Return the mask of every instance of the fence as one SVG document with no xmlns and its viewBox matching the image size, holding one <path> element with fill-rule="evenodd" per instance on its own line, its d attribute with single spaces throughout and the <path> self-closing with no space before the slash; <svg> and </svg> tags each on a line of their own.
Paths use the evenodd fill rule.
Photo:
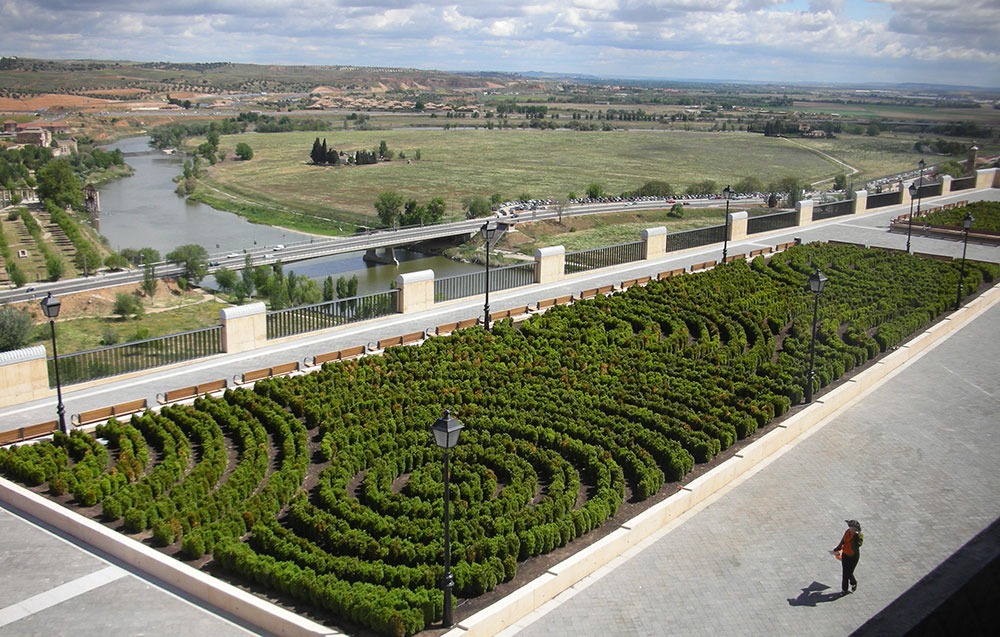
<svg viewBox="0 0 1000 637">
<path fill-rule="evenodd" d="M 266 318 L 266 330 L 268 339 L 284 337 L 338 326 L 393 314 L 397 311 L 397 289 L 384 292 L 280 310 L 268 311 Z"/>
<path fill-rule="evenodd" d="M 435 279 L 434 284 L 434 302 L 443 302 L 480 294 L 485 291 L 486 279 L 486 271 L 476 272 Z M 526 263 L 494 268 L 490 268 L 490 292 L 528 285 L 535 283 L 535 262 Z"/>
<path fill-rule="evenodd" d="M 677 251 L 716 243 L 720 243 L 724 241 L 726 236 L 726 225 L 719 225 L 678 232 L 668 234 L 666 241 L 668 251 Z"/>
<path fill-rule="evenodd" d="M 777 230 L 796 226 L 796 211 L 781 212 L 751 217 L 747 219 L 747 234 L 753 234 Z"/>
<path fill-rule="evenodd" d="M 627 263 L 643 259 L 645 244 L 644 240 L 622 244 L 566 253 L 564 270 L 565 274 L 575 273 Z"/>
<path fill-rule="evenodd" d="M 854 200 L 846 200 L 825 204 L 821 204 L 814 207 L 812 217 L 813 221 L 823 220 L 844 215 L 852 214 L 854 209 Z"/>
<path fill-rule="evenodd" d="M 970 189 L 975 187 L 977 178 L 974 176 L 956 179 L 953 180 L 951 184 L 951 190 L 952 192 L 960 190 Z"/>
<path fill-rule="evenodd" d="M 900 204 L 902 200 L 902 193 L 899 191 L 893 191 L 868 195 L 867 200 L 866 209 L 873 209 L 887 206 Z"/>
<path fill-rule="evenodd" d="M 212 326 L 191 331 L 59 356 L 59 373 L 61 385 L 67 385 L 132 372 L 213 355 L 222 352 L 222 326 Z M 48 362 L 50 386 L 55 387 L 54 361 L 49 357 Z"/>
<path fill-rule="evenodd" d="M 917 198 L 923 198 L 938 196 L 942 194 L 942 183 L 935 183 L 933 184 L 926 184 L 918 189 Z"/>
</svg>

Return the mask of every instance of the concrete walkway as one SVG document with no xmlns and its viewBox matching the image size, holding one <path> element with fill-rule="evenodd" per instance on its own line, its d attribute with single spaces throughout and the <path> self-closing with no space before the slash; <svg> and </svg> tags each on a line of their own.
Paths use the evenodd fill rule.
<svg viewBox="0 0 1000 637">
<path fill-rule="evenodd" d="M 997 415 L 1000 405 L 1000 305 L 994 307 L 889 378 L 846 409 L 815 428 L 749 474 L 504 633 L 527 637 L 556 635 L 846 635 L 857 629 L 1000 517 L 1000 474 L 996 470 L 1000 449 Z M 840 564 L 827 552 L 839 542 L 847 517 L 861 521 L 865 539 L 857 572 L 858 592 L 840 596 Z M 931 609 L 924 602 L 897 615 L 916 622 Z M 886 634 L 903 634 L 910 626 L 896 625 Z M 937 603 L 953 591 L 938 589 Z"/>
</svg>

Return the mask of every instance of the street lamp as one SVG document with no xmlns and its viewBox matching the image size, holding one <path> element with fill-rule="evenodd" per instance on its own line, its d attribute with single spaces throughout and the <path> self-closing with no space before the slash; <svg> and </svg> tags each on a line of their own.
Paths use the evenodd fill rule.
<svg viewBox="0 0 1000 637">
<path fill-rule="evenodd" d="M 450 570 L 451 563 L 450 536 L 450 515 L 449 508 L 450 504 L 449 481 L 449 450 L 457 445 L 460 433 L 464 429 L 464 425 L 457 419 L 451 415 L 449 410 L 445 410 L 442 415 L 431 427 L 437 447 L 442 448 L 443 466 L 444 498 L 444 572 L 442 578 L 442 585 L 444 593 L 443 626 L 448 627 L 453 626 L 452 599 L 452 589 L 454 585 L 454 578 Z"/>
<path fill-rule="evenodd" d="M 910 251 L 910 247 L 912 230 L 913 208 L 913 199 L 918 197 L 920 188 L 916 184 L 916 182 L 912 182 L 909 187 L 910 201 L 910 211 L 908 221 L 908 226 L 906 251 L 909 255 Z"/>
<path fill-rule="evenodd" d="M 61 305 L 61 301 L 49 292 L 46 298 L 41 301 L 41 306 L 45 317 L 49 319 L 52 338 L 54 366 L 56 379 L 57 397 L 58 401 L 57 406 L 58 421 L 60 430 L 64 435 L 68 433 L 65 421 L 65 411 L 61 394 L 61 388 L 55 330 L 54 319 L 58 317 Z"/>
<path fill-rule="evenodd" d="M 812 398 L 814 379 L 814 358 L 819 295 L 822 291 L 828 279 L 817 267 L 815 272 L 809 276 L 809 288 L 814 294 L 814 312 L 812 324 L 812 333 L 810 347 L 809 370 L 807 380 L 805 399 L 807 403 L 811 402 Z"/>
<path fill-rule="evenodd" d="M 499 241 L 508 228 L 507 224 L 487 221 L 481 228 L 480 233 L 485 241 L 486 259 L 485 294 L 484 319 L 484 326 L 486 330 L 490 330 L 490 309 L 489 302 L 490 280 L 489 257 L 491 248 Z"/>
<path fill-rule="evenodd" d="M 732 190 L 728 184 L 723 191 L 723 195 L 726 200 L 726 227 L 725 231 L 723 252 L 722 259 L 722 263 L 725 264 L 727 257 L 727 250 L 729 231 L 729 205 L 732 194 Z"/>
<path fill-rule="evenodd" d="M 956 300 L 955 309 L 957 310 L 961 305 L 964 289 L 964 279 L 966 268 L 966 253 L 968 241 L 968 234 L 974 221 L 974 217 L 967 211 L 963 218 L 963 249 L 962 262 Z"/>
<path fill-rule="evenodd" d="M 923 158 L 918 162 L 919 172 L 919 184 L 917 185 L 916 194 L 918 199 L 916 215 L 920 217 L 922 197 L 922 175 L 926 165 L 926 164 Z M 911 183 L 911 207 L 912 205 L 912 199 L 914 192 Z"/>
</svg>

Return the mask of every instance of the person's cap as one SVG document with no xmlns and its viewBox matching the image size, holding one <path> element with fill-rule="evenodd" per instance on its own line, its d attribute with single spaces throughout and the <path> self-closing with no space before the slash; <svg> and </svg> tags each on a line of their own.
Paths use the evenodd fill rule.
<svg viewBox="0 0 1000 637">
<path fill-rule="evenodd" d="M 861 529 L 861 525 L 858 521 L 853 519 L 848 519 L 850 520 L 845 520 L 848 526 L 856 529 L 859 530 Z"/>
</svg>

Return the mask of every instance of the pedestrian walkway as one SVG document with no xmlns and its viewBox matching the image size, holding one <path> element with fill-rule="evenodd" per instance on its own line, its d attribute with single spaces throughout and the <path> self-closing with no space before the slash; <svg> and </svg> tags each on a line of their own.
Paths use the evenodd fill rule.
<svg viewBox="0 0 1000 637">
<path fill-rule="evenodd" d="M 258 629 L 241 626 L 222 611 L 185 598 L 182 593 L 172 591 L 163 583 L 143 576 L 79 543 L 22 516 L 0 505 L 0 559 L 4 567 L 0 579 L 0 637 L 12 636 L 23 637 L 79 634 L 84 635 L 139 635 L 143 634 L 210 635 L 217 637 L 262 634 Z"/>
<path fill-rule="evenodd" d="M 996 306 L 882 383 L 851 406 L 821 424 L 755 470 L 505 632 L 526 637 L 558 635 L 846 635 L 859 628 L 1000 517 L 1000 475 L 996 470 L 1000 439 L 996 434 L 1000 389 L 1000 306 Z M 849 517 L 860 520 L 865 538 L 857 571 L 858 592 L 840 596 L 840 564 L 827 552 L 837 545 Z M 934 609 L 925 602 L 898 615 L 915 622 Z M 903 634 L 909 626 L 892 626 L 891 634 Z M 953 591 L 937 590 L 937 604 Z"/>
</svg>

